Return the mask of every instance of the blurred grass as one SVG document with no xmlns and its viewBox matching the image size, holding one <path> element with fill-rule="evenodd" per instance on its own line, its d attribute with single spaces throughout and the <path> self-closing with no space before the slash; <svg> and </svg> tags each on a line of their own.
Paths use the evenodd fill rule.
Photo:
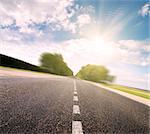
<svg viewBox="0 0 150 134">
<path fill-rule="evenodd" d="M 6 69 L 10 70 L 14 70 L 15 71 L 16 70 L 17 71 L 30 72 L 40 74 L 45 74 L 56 75 L 54 74 L 47 73 L 45 72 L 41 72 L 28 70 L 16 68 L 8 67 L 0 66 L 0 68 L 4 69 L 8 70 Z"/>
<path fill-rule="evenodd" d="M 142 97 L 148 99 L 150 99 L 150 92 L 145 90 L 133 88 L 120 85 L 114 84 L 109 84 L 103 83 L 102 85 L 109 87 L 113 89 L 114 89 L 125 92 L 131 94 Z"/>
</svg>

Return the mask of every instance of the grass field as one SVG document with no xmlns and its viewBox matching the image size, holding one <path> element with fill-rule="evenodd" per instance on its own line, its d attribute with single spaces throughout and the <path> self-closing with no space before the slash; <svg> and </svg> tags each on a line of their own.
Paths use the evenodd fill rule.
<svg viewBox="0 0 150 134">
<path fill-rule="evenodd" d="M 113 89 L 119 90 L 125 92 L 136 95 L 137 96 L 144 97 L 142 98 L 150 99 L 150 92 L 145 90 L 142 90 L 134 88 L 124 86 L 115 84 L 101 84 L 108 87 L 109 87 Z"/>
<path fill-rule="evenodd" d="M 46 74 L 55 75 L 57 74 L 52 74 L 45 72 L 41 72 L 28 70 L 16 68 L 8 67 L 0 66 L 0 69 L 4 69 L 8 70 L 6 69 L 14 71 L 13 70 L 15 71 L 28 72 L 39 74 Z"/>
</svg>

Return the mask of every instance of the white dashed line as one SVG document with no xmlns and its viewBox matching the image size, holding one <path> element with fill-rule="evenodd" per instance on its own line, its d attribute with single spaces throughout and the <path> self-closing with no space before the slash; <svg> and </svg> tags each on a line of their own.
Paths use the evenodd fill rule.
<svg viewBox="0 0 150 134">
<path fill-rule="evenodd" d="M 80 110 L 78 105 L 73 105 L 73 114 L 80 114 Z"/>
<path fill-rule="evenodd" d="M 78 96 L 74 96 L 73 101 L 78 101 Z"/>
<path fill-rule="evenodd" d="M 77 91 L 74 91 L 74 95 L 77 95 Z"/>
<path fill-rule="evenodd" d="M 82 125 L 81 121 L 73 121 L 72 124 L 72 134 L 83 134 Z"/>
<path fill-rule="evenodd" d="M 74 79 L 74 89 L 76 89 L 76 83 Z"/>
<path fill-rule="evenodd" d="M 74 91 L 77 91 L 75 79 L 74 82 Z"/>
<path fill-rule="evenodd" d="M 83 134 L 82 124 L 81 121 L 74 121 L 73 119 L 72 124 L 72 134 Z M 76 82 L 74 79 L 74 94 L 73 101 L 78 101 L 77 90 L 76 86 Z M 80 110 L 79 105 L 73 105 L 73 114 L 79 114 L 80 116 Z"/>
</svg>

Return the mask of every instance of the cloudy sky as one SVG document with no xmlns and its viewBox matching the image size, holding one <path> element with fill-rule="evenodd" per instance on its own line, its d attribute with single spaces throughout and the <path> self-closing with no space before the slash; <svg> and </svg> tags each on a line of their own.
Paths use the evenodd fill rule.
<svg viewBox="0 0 150 134">
<path fill-rule="evenodd" d="M 0 0 L 0 53 L 8 55 L 28 62 L 39 66 L 39 58 L 42 52 L 54 52 L 61 53 L 69 66 L 75 73 L 83 66 L 87 64 L 98 64 L 107 66 L 111 74 L 117 76 L 116 83 L 136 87 L 148 89 L 148 67 L 150 64 L 148 60 L 148 54 L 150 51 L 148 33 L 148 22 L 150 10 L 150 3 L 146 0 Z"/>
</svg>

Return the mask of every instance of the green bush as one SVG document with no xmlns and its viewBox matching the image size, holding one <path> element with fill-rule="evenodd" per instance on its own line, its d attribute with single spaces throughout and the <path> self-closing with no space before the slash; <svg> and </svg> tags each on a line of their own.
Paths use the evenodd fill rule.
<svg viewBox="0 0 150 134">
<path fill-rule="evenodd" d="M 55 54 L 49 53 L 43 53 L 40 58 L 41 67 L 46 69 L 55 74 L 67 76 L 72 76 L 73 74 L 72 70 L 68 67 L 66 63 L 65 63 L 61 54 L 53 53 Z"/>
<path fill-rule="evenodd" d="M 91 65 L 89 64 L 85 66 L 81 68 L 81 69 L 77 74 L 76 76 L 82 79 L 83 79 L 95 82 L 102 82 L 107 81 L 112 82 L 114 80 L 114 76 L 109 75 L 109 72 L 107 68 L 103 66 L 97 65 Z"/>
</svg>

